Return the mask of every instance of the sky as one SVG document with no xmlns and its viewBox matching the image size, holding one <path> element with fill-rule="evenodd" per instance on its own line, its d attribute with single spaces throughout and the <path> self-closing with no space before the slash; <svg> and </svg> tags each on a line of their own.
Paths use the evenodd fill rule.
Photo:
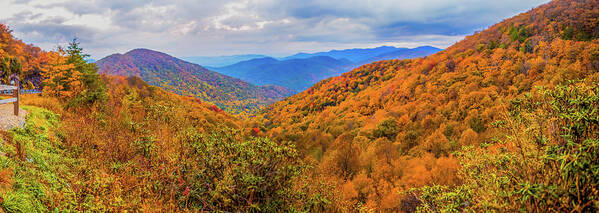
<svg viewBox="0 0 599 213">
<path fill-rule="evenodd" d="M 245 54 L 261 54 L 280 56 L 301 52 L 327 51 L 333 49 L 368 48 L 386 45 L 400 47 L 415 47 L 425 45 L 445 48 L 469 35 L 486 28 L 497 22 L 526 11 L 549 1 L 547 0 L 263 0 L 163 0 L 159 1 L 145 0 L 0 0 L 0 23 L 7 24 L 17 38 L 41 47 L 46 50 L 51 50 L 77 37 L 86 52 L 96 59 L 115 53 L 123 53 L 136 48 L 147 48 L 178 56 L 211 56 Z"/>
</svg>

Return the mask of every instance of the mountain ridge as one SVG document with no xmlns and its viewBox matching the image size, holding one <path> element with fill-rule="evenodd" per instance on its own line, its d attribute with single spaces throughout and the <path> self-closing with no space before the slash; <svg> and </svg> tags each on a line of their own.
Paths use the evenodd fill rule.
<svg viewBox="0 0 599 213">
<path fill-rule="evenodd" d="M 324 52 L 306 53 L 299 53 L 289 56 L 282 58 L 283 59 L 306 58 L 316 56 L 329 56 L 336 59 L 340 59 L 344 58 L 351 61 L 355 63 L 359 63 L 382 54 L 388 53 L 396 51 L 422 51 L 426 48 L 428 52 L 432 52 L 436 50 L 435 52 L 441 50 L 441 49 L 430 46 L 423 46 L 415 48 L 401 48 L 390 46 L 379 46 L 381 47 L 369 48 L 359 48 L 336 50 L 332 50 Z"/>
<path fill-rule="evenodd" d="M 399 48 L 388 46 L 382 46 L 377 48 L 363 49 L 358 48 L 342 50 L 335 50 L 310 54 L 306 53 L 299 53 L 292 56 L 276 59 L 278 58 L 268 57 L 253 59 L 236 63 L 225 67 L 214 67 L 212 69 L 223 74 L 231 76 L 259 85 L 277 85 L 290 88 L 298 92 L 305 90 L 319 81 L 330 77 L 337 76 L 361 65 L 375 61 L 393 59 L 400 59 L 421 57 L 436 53 L 439 49 L 429 46 L 424 46 L 412 49 L 406 48 Z M 354 62 L 350 59 L 363 61 Z"/>
<path fill-rule="evenodd" d="M 95 62 L 99 68 L 99 73 L 126 76 L 136 76 L 140 77 L 152 85 L 161 87 L 174 92 L 178 94 L 197 97 L 205 101 L 211 102 L 227 110 L 233 111 L 250 112 L 257 109 L 261 106 L 268 104 L 292 94 L 291 90 L 282 87 L 274 86 L 256 86 L 238 79 L 220 74 L 209 70 L 199 65 L 188 62 L 174 57 L 164 53 L 147 49 L 140 48 L 134 49 L 124 54 L 113 54 Z"/>
</svg>

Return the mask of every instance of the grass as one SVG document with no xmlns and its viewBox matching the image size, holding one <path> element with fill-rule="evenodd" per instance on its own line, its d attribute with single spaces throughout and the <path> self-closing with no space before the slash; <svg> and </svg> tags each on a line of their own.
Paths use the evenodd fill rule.
<svg viewBox="0 0 599 213">
<path fill-rule="evenodd" d="M 6 212 L 34 212 L 65 211 L 76 205 L 75 195 L 67 181 L 73 177 L 70 165 L 77 165 L 77 160 L 66 156 L 65 151 L 62 147 L 61 142 L 55 131 L 59 124 L 59 115 L 42 108 L 27 106 L 21 107 L 29 112 L 25 126 L 21 128 L 15 128 L 7 132 L 2 132 L 3 140 L 0 144 L 0 151 L 6 154 L 0 155 L 0 195 L 2 199 L 0 206 Z"/>
</svg>

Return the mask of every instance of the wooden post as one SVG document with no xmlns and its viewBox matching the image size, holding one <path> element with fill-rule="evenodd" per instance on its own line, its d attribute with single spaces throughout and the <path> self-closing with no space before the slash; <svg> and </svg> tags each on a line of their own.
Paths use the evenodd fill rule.
<svg viewBox="0 0 599 213">
<path fill-rule="evenodd" d="M 15 84 L 16 88 L 13 93 L 13 94 L 16 99 L 16 101 L 14 103 L 14 115 L 17 116 L 19 115 L 19 80 L 17 77 L 15 80 Z"/>
</svg>

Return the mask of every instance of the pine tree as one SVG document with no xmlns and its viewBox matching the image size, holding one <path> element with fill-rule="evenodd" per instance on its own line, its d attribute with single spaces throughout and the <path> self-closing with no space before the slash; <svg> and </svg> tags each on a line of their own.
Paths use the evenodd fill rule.
<svg viewBox="0 0 599 213">
<path fill-rule="evenodd" d="M 78 45 L 80 44 L 75 37 L 68 46 L 66 50 L 67 56 L 67 62 L 74 65 L 75 69 L 81 71 L 81 82 L 83 83 L 84 89 L 73 103 L 86 103 L 91 104 L 97 101 L 103 101 L 107 99 L 107 95 L 105 83 L 101 80 L 97 72 L 98 70 L 97 66 L 92 63 L 87 63 L 86 59 L 90 55 L 83 53 L 83 49 Z"/>
</svg>

